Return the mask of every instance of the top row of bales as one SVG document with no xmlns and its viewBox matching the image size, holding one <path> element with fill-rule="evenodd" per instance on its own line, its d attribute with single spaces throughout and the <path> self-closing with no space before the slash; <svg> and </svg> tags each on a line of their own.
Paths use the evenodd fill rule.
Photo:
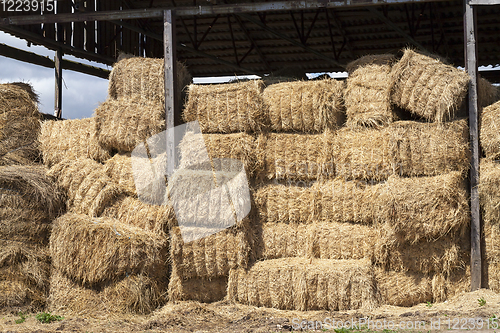
<svg viewBox="0 0 500 333">
<path fill-rule="evenodd" d="M 368 127 L 382 127 L 402 118 L 419 120 L 429 122 L 446 122 L 464 114 L 464 98 L 467 92 L 469 77 L 464 71 L 443 63 L 440 59 L 407 49 L 399 61 L 392 55 L 383 55 L 362 57 L 348 66 L 349 76 L 345 82 L 339 80 L 329 79 L 277 83 L 266 86 L 265 81 L 257 80 L 227 85 L 190 85 L 183 115 L 185 121 L 199 120 L 202 133 L 258 132 L 262 131 L 283 132 L 320 133 L 327 129 L 335 130 L 342 126 L 347 113 L 346 126 L 352 129 Z M 486 106 L 497 100 L 499 96 L 498 90 L 482 78 L 479 83 L 480 106 Z M 411 113 L 400 116 L 397 109 L 403 109 Z"/>
</svg>

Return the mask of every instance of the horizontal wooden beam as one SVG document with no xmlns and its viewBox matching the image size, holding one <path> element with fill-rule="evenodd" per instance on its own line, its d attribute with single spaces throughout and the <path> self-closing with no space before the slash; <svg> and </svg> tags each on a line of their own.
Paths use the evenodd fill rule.
<svg viewBox="0 0 500 333">
<path fill-rule="evenodd" d="M 471 5 L 498 5 L 500 4 L 500 0 L 470 0 L 469 3 Z"/>
<path fill-rule="evenodd" d="M 7 45 L 0 43 L 0 56 L 4 56 L 16 60 L 33 64 L 48 68 L 54 68 L 55 66 L 54 61 L 48 57 L 43 56 L 30 52 L 11 47 Z M 62 69 L 69 70 L 77 72 L 102 78 L 104 79 L 108 79 L 110 71 L 108 70 L 99 68 L 68 60 L 62 59 Z"/>
<path fill-rule="evenodd" d="M 298 10 L 312 10 L 322 8 L 355 7 L 362 7 L 376 5 L 382 5 L 404 3 L 432 2 L 440 0 L 293 0 L 291 1 L 280 1 L 248 3 L 228 4 L 186 7 L 150 8 L 144 9 L 122 10 L 57 14 L 37 15 L 23 15 L 0 18 L 0 26 L 37 24 L 48 23 L 59 23 L 72 22 L 118 20 L 153 18 L 162 18 L 164 10 L 172 10 L 176 16 L 224 15 L 229 14 Z"/>
</svg>

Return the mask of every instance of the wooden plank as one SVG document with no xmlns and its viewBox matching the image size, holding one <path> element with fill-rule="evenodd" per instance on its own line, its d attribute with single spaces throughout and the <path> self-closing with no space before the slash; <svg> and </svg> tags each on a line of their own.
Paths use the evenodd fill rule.
<svg viewBox="0 0 500 333">
<path fill-rule="evenodd" d="M 468 101 L 469 123 L 471 155 L 470 181 L 471 193 L 471 292 L 481 288 L 482 269 L 481 250 L 481 226 L 480 205 L 478 192 L 479 178 L 479 153 L 478 120 L 477 71 L 476 17 L 475 8 L 466 1 L 464 4 L 465 8 L 464 15 L 464 31 L 465 67 L 468 73 L 471 78 L 469 86 Z"/>
<path fill-rule="evenodd" d="M 170 9 L 164 12 L 164 56 L 165 76 L 164 80 L 165 88 L 165 110 L 167 134 L 166 140 L 167 158 L 167 174 L 169 175 L 173 174 L 175 165 L 175 138 L 174 134 L 175 120 L 177 111 L 176 102 L 176 86 L 174 83 L 176 76 L 176 52 L 175 29 L 175 17 Z"/>
<path fill-rule="evenodd" d="M 403 3 L 438 2 L 444 2 L 441 0 L 358 0 L 354 1 L 350 0 L 293 0 L 289 1 L 282 1 L 228 4 L 199 6 L 169 8 L 174 11 L 177 16 L 187 16 L 218 15 L 265 12 L 297 10 L 312 10 L 322 8 L 363 7 L 377 5 L 383 5 Z M 54 15 L 33 15 L 17 17 L 0 18 L 0 25 L 8 25 L 35 24 L 49 22 L 70 22 L 94 20 L 96 21 L 109 20 L 152 18 L 159 18 L 163 16 L 164 9 L 150 8 L 140 9 L 103 11 L 93 13 L 86 13 Z M 446 2 L 451 2 L 451 0 L 447 0 Z"/>
<path fill-rule="evenodd" d="M 62 39 L 63 43 L 70 45 L 71 45 L 72 35 L 72 26 L 71 22 L 67 23 L 61 23 L 60 25 L 62 29 Z M 57 6 L 57 12 L 63 14 L 71 14 L 72 12 L 72 6 L 70 1 L 54 1 Z"/>
<path fill-rule="evenodd" d="M 95 21 L 86 21 L 85 24 L 86 25 L 85 32 L 85 49 L 90 52 L 94 53 L 95 51 L 96 44 L 95 35 Z M 85 4 L 85 11 L 90 12 L 96 11 L 95 10 L 95 4 L 93 0 L 91 1 L 86 1 Z"/>
<path fill-rule="evenodd" d="M 54 60 L 55 70 L 55 93 L 54 116 L 60 119 L 62 116 L 62 56 L 63 54 L 61 50 L 57 50 L 55 56 Z"/>
</svg>

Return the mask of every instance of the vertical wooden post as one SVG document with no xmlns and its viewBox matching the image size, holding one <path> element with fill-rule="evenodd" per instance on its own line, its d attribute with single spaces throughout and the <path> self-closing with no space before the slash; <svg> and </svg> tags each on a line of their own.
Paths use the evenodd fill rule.
<svg viewBox="0 0 500 333">
<path fill-rule="evenodd" d="M 55 54 L 54 64 L 55 66 L 55 93 L 54 116 L 60 119 L 62 116 L 62 57 L 63 53 L 61 49 L 58 49 Z"/>
<path fill-rule="evenodd" d="M 477 55 L 476 32 L 476 19 L 475 8 L 470 4 L 470 0 L 466 0 L 464 3 L 465 8 L 464 13 L 464 19 L 465 67 L 471 79 L 469 86 L 468 104 L 471 156 L 470 180 L 471 192 L 471 291 L 481 288 L 482 271 L 481 250 L 481 234 L 480 205 L 478 192 L 479 178 L 479 152 L 478 129 L 478 108 L 477 85 Z"/>
<path fill-rule="evenodd" d="M 174 119 L 177 107 L 175 97 L 178 92 L 176 90 L 176 54 L 175 31 L 175 14 L 170 10 L 164 10 L 164 55 L 165 77 L 164 81 L 165 89 L 165 110 L 167 134 L 166 142 L 167 150 L 167 174 L 170 175 L 173 173 L 175 165 L 175 138 L 173 130 L 169 133 L 168 129 L 172 128 L 176 125 Z"/>
</svg>

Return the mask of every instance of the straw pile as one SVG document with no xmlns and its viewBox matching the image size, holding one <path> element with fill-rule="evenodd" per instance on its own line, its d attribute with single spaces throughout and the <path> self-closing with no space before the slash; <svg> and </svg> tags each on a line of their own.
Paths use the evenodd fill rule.
<svg viewBox="0 0 500 333">
<path fill-rule="evenodd" d="M 73 281 L 61 272 L 56 271 L 51 275 L 50 284 L 50 293 L 48 301 L 48 310 L 54 313 L 77 316 L 94 317 L 105 319 L 120 317 L 124 314 L 147 314 L 153 311 L 165 302 L 165 296 L 163 292 L 165 285 L 165 281 L 155 281 L 143 275 L 130 276 L 112 284 L 104 285 L 100 288 L 91 288 L 83 286 Z"/>
<path fill-rule="evenodd" d="M 165 130 L 165 111 L 163 105 L 148 99 L 143 99 L 139 96 L 133 95 L 115 99 L 109 99 L 103 103 L 95 110 L 96 126 L 96 134 L 99 144 L 105 149 L 109 151 L 115 150 L 121 152 L 131 152 L 140 143 L 152 136 Z"/>
<path fill-rule="evenodd" d="M 381 185 L 379 201 L 379 217 L 381 221 L 387 221 L 393 230 L 405 240 L 414 243 L 421 239 L 434 240 L 456 231 L 460 236 L 464 235 L 470 221 L 469 207 L 464 176 L 457 172 L 452 172 L 447 174 L 431 177 L 409 178 L 390 177 L 385 184 Z"/>
<path fill-rule="evenodd" d="M 107 217 L 119 220 L 120 223 L 135 227 L 148 231 L 156 233 L 167 232 L 175 223 L 175 217 L 173 209 L 171 205 L 162 205 L 160 206 L 147 204 L 133 197 L 123 195 L 118 197 L 103 210 L 102 217 Z"/>
<path fill-rule="evenodd" d="M 266 260 L 297 257 L 304 258 L 335 259 L 372 259 L 375 245 L 379 237 L 376 229 L 370 226 L 360 225 L 347 223 L 327 222 L 317 222 L 319 223 L 307 224 L 263 223 L 262 228 L 260 242 L 257 246 L 257 258 Z"/>
<path fill-rule="evenodd" d="M 361 131 L 340 130 L 337 134 L 335 151 L 335 164 L 337 176 L 348 179 L 385 180 L 391 175 L 397 174 L 410 177 L 439 175 L 453 171 L 464 173 L 469 169 L 468 125 L 465 119 L 442 124 L 431 124 L 407 121 L 398 121 L 381 130 L 374 129 Z"/>
<path fill-rule="evenodd" d="M 351 70 L 348 77 L 344 96 L 347 118 L 346 126 L 353 129 L 359 128 L 370 127 L 376 128 L 385 126 L 393 122 L 394 118 L 390 101 L 391 77 L 390 78 L 391 65 L 396 59 L 390 55 L 381 55 L 379 56 L 369 56 L 363 57 L 355 61 L 355 64 L 348 64 L 347 68 Z"/>
<path fill-rule="evenodd" d="M 479 76 L 478 79 L 478 106 L 480 110 L 500 100 L 500 89 L 492 84 L 487 80 Z"/>
<path fill-rule="evenodd" d="M 0 165 L 21 164 L 32 164 L 38 157 L 38 152 L 36 139 L 40 130 L 40 117 L 37 106 L 38 98 L 29 85 L 22 83 L 15 83 L 11 84 L 0 84 Z"/>
<path fill-rule="evenodd" d="M 123 224 L 117 220 L 109 218 L 93 218 L 84 215 L 70 214 L 65 214 L 54 222 L 50 243 L 50 247 L 54 268 L 64 273 L 69 277 L 83 285 L 95 285 L 103 283 L 115 282 L 123 277 L 131 275 L 144 275 L 159 280 L 167 277 L 167 265 L 166 260 L 167 244 L 166 237 L 158 233 L 149 232 L 139 228 Z"/>
<path fill-rule="evenodd" d="M 172 262 L 172 267 L 175 267 L 177 273 L 184 279 L 200 278 L 209 279 L 224 276 L 228 276 L 230 269 L 238 267 L 244 268 L 248 267 L 249 253 L 249 242 L 246 228 L 241 226 L 221 230 L 214 234 L 192 241 L 184 242 L 182 236 L 189 232 L 188 228 L 182 228 L 182 235 L 179 227 L 173 228 L 170 232 L 170 243 L 171 241 L 170 255 Z"/>
<path fill-rule="evenodd" d="M 335 136 L 332 132 L 328 131 L 322 134 L 300 134 L 270 133 L 259 136 L 257 142 L 256 153 L 258 161 L 264 161 L 263 174 L 256 174 L 257 178 L 301 180 L 313 180 L 327 178 L 332 178 L 335 176 L 334 165 L 334 149 Z"/>
<path fill-rule="evenodd" d="M 402 58 L 393 66 L 391 75 L 393 82 L 391 97 L 393 103 L 423 118 L 433 122 L 440 122 L 455 118 L 455 112 L 459 109 L 466 94 L 470 78 L 466 72 L 445 64 L 436 58 L 418 53 L 410 49 L 406 49 Z"/>
<path fill-rule="evenodd" d="M 484 152 L 487 157 L 495 159 L 500 157 L 500 101 L 487 107 L 482 110 L 480 128 L 480 142 Z"/>
<path fill-rule="evenodd" d="M 342 96 L 344 87 L 344 83 L 330 78 L 322 80 L 300 81 L 279 83 L 268 86 L 263 93 L 264 104 L 270 120 L 270 130 L 277 132 L 289 132 L 320 133 L 327 129 L 335 129 L 341 126 L 345 118 Z"/>
<path fill-rule="evenodd" d="M 209 279 L 196 277 L 189 279 L 184 279 L 180 276 L 175 267 L 173 267 L 168 288 L 169 301 L 182 301 L 191 300 L 208 303 L 219 301 L 225 298 L 227 294 L 228 276 L 222 276 Z"/>
<path fill-rule="evenodd" d="M 108 96 L 112 99 L 128 98 L 133 95 L 140 96 L 143 100 L 147 100 L 161 105 L 165 105 L 164 76 L 164 59 L 134 57 L 127 58 L 117 62 L 114 66 L 109 78 Z M 191 82 L 191 76 L 183 63 L 177 61 L 177 77 L 175 81 L 176 87 L 180 97 L 182 90 Z M 181 102 L 180 98 L 177 102 Z"/>
<path fill-rule="evenodd" d="M 378 305 L 375 289 L 373 271 L 369 262 L 354 260 L 332 260 L 287 258 L 283 259 L 260 261 L 247 271 L 243 269 L 231 270 L 228 286 L 228 297 L 241 303 L 256 306 L 272 307 L 278 309 L 303 311 L 308 310 L 347 310 L 363 308 L 369 309 Z"/>
<path fill-rule="evenodd" d="M 179 145 L 181 155 L 180 168 L 194 168 L 200 170 L 208 170 L 232 172 L 240 172 L 243 165 L 247 174 L 251 175 L 262 168 L 256 157 L 256 142 L 254 137 L 245 133 L 223 134 L 195 134 L 192 132 L 187 132 Z"/>
<path fill-rule="evenodd" d="M 35 310 L 42 309 L 45 305 L 47 295 L 50 270 L 50 258 L 44 248 L 26 243 L 9 240 L 0 240 L 0 308 L 15 307 L 24 310 Z"/>
<path fill-rule="evenodd" d="M 263 109 L 262 91 L 264 86 L 263 82 L 259 80 L 253 80 L 244 82 L 226 84 L 208 85 L 190 85 L 188 89 L 188 96 L 183 113 L 183 117 L 186 122 L 199 121 L 200 126 L 202 133 L 223 133 L 246 132 L 258 132 L 268 125 L 268 118 Z"/>
<path fill-rule="evenodd" d="M 42 123 L 41 132 L 38 138 L 43 158 L 44 164 L 50 167 L 58 163 L 64 159 L 69 159 L 88 158 L 99 162 L 103 162 L 110 158 L 109 152 L 100 147 L 97 140 L 95 130 L 95 118 L 87 118 L 83 119 L 56 121 L 46 121 Z"/>
<path fill-rule="evenodd" d="M 71 212 L 79 214 L 85 214 L 91 216 L 99 216 L 110 203 L 124 191 L 121 188 L 113 183 L 110 178 L 105 175 L 104 166 L 90 159 L 78 159 L 74 160 L 64 160 L 52 167 L 49 173 L 56 179 L 58 184 L 67 194 L 67 199 L 66 206 Z"/>
</svg>

